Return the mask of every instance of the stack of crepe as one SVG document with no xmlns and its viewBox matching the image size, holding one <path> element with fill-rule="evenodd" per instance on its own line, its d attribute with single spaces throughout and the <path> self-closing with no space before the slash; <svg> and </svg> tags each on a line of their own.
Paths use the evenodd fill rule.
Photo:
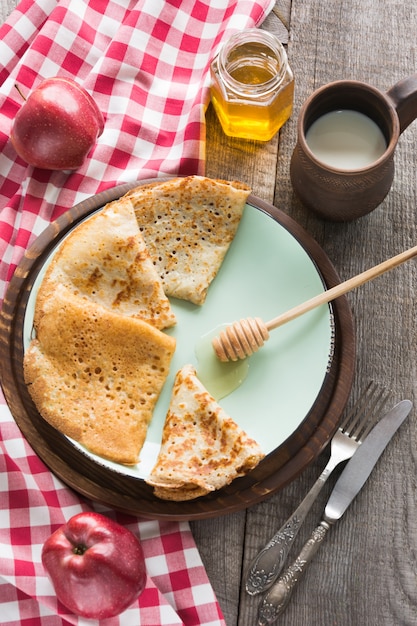
<svg viewBox="0 0 417 626">
<path fill-rule="evenodd" d="M 82 222 L 64 240 L 50 262 L 37 294 L 34 317 L 34 337 L 24 356 L 24 373 L 30 394 L 39 412 L 51 425 L 102 457 L 123 464 L 137 464 L 157 400 L 166 381 L 175 347 L 175 339 L 163 331 L 177 322 L 168 297 L 182 298 L 201 306 L 238 228 L 249 191 L 247 185 L 192 176 L 139 186 Z M 202 485 L 199 475 L 195 482 L 188 477 L 172 491 L 172 484 L 162 486 L 165 445 L 149 483 L 158 475 L 157 495 L 171 499 L 188 499 L 218 488 L 252 467 L 261 459 L 261 452 L 250 444 L 253 454 L 235 456 L 235 449 L 247 446 L 250 438 L 239 439 L 227 443 L 233 466 L 220 480 L 210 480 Z M 206 438 L 207 420 L 200 420 L 194 453 L 198 455 L 198 442 Z M 187 379 L 183 372 L 174 385 L 173 398 L 178 398 L 178 381 Z M 173 430 L 170 409 L 164 431 Z"/>
<path fill-rule="evenodd" d="M 164 183 L 156 183 L 137 188 L 127 194 L 133 205 L 141 232 L 162 282 L 166 295 L 186 300 L 198 305 L 203 305 L 209 286 L 215 277 L 231 244 L 238 228 L 250 189 L 247 185 L 236 181 L 231 182 L 199 177 L 174 178 Z"/>
<path fill-rule="evenodd" d="M 175 317 L 138 228 L 131 204 L 122 200 L 111 204 L 84 222 L 66 238 L 49 265 L 37 295 L 34 317 L 35 336 L 24 356 L 24 372 L 29 391 L 41 415 L 59 431 L 81 443 L 92 452 L 119 463 L 135 464 L 143 444 L 156 401 L 165 382 L 175 348 L 175 339 L 160 330 L 175 323 Z"/>
<path fill-rule="evenodd" d="M 198 378 L 193 365 L 186 365 L 176 374 L 170 405 L 164 427 L 160 452 L 156 463 L 147 481 L 154 489 L 155 495 L 162 499 L 178 501 L 189 500 L 207 494 L 228 484 L 238 476 L 242 476 L 257 466 L 264 455 L 259 445 L 242 430 L 206 390 Z"/>
</svg>

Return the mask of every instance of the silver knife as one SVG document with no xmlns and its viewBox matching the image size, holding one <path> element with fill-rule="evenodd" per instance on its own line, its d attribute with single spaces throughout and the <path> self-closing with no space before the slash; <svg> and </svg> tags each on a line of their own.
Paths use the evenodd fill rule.
<svg viewBox="0 0 417 626">
<path fill-rule="evenodd" d="M 296 560 L 286 570 L 271 588 L 259 608 L 258 621 L 258 626 L 266 626 L 275 622 L 278 617 L 285 609 L 288 604 L 294 589 L 322 542 L 332 524 L 339 520 L 364 485 L 371 472 L 385 448 L 397 430 L 411 411 L 412 403 L 408 400 L 403 400 L 392 408 L 377 424 L 372 430 L 347 464 L 336 483 L 326 506 L 322 520 L 305 544 Z"/>
</svg>

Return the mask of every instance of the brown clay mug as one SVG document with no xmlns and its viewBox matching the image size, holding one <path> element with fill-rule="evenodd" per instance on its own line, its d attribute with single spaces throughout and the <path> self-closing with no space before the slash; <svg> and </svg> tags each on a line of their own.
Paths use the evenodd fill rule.
<svg viewBox="0 0 417 626">
<path fill-rule="evenodd" d="M 298 121 L 298 140 L 291 159 L 290 174 L 293 189 L 303 204 L 323 218 L 335 221 L 350 221 L 367 214 L 376 208 L 384 199 L 390 190 L 394 175 L 394 152 L 400 135 L 417 116 L 417 73 L 397 83 L 386 93 L 359 81 L 343 80 L 330 83 L 316 90 L 306 101 L 301 109 Z M 379 128 L 385 139 L 383 152 L 376 159 L 365 166 L 349 169 L 334 166 L 320 160 L 307 143 L 306 136 L 313 123 L 326 114 L 346 110 L 357 112 L 373 121 Z"/>
</svg>

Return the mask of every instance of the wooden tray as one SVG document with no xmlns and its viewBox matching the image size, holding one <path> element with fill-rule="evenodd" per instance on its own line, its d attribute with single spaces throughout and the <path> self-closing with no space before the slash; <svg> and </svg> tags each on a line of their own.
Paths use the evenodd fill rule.
<svg viewBox="0 0 417 626">
<path fill-rule="evenodd" d="M 69 440 L 54 429 L 40 416 L 32 402 L 23 379 L 23 326 L 26 307 L 30 292 L 40 269 L 54 247 L 71 229 L 92 212 L 124 194 L 130 189 L 148 181 L 138 181 L 107 190 L 78 204 L 52 224 L 40 235 L 25 255 L 11 280 L 0 316 L 0 374 L 5 397 L 15 421 L 30 444 L 41 459 L 62 481 L 84 496 L 130 514 L 156 519 L 189 520 L 203 519 L 237 511 L 261 501 L 281 489 L 300 474 L 322 451 L 335 431 L 350 393 L 354 375 L 355 345 L 353 321 L 346 298 L 342 297 L 331 303 L 335 325 L 335 348 L 330 367 L 316 401 L 298 429 L 286 441 L 270 454 L 247 476 L 237 479 L 225 488 L 197 500 L 186 502 L 167 502 L 155 498 L 152 489 L 142 480 L 114 472 L 99 464 L 73 446 Z M 331 287 L 340 282 L 338 275 L 324 252 L 308 233 L 286 215 L 271 205 L 251 195 L 247 201 L 268 214 L 292 234 L 314 261 L 327 287 Z"/>
</svg>

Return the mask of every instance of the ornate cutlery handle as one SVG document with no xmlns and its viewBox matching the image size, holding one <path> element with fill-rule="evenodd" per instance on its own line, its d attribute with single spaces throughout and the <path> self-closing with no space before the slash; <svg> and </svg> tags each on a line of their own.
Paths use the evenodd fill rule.
<svg viewBox="0 0 417 626">
<path fill-rule="evenodd" d="M 326 481 L 335 466 L 333 462 L 329 462 L 308 493 L 293 514 L 260 552 L 251 564 L 246 584 L 246 590 L 248 594 L 253 595 L 261 593 L 270 588 L 280 573 L 293 543 L 311 507 Z"/>
<path fill-rule="evenodd" d="M 266 626 L 275 622 L 285 609 L 297 584 L 320 546 L 330 527 L 330 524 L 322 520 L 303 547 L 299 555 L 292 565 L 289 566 L 278 580 L 272 587 L 266 596 L 259 609 L 258 618 L 258 626 Z"/>
</svg>

